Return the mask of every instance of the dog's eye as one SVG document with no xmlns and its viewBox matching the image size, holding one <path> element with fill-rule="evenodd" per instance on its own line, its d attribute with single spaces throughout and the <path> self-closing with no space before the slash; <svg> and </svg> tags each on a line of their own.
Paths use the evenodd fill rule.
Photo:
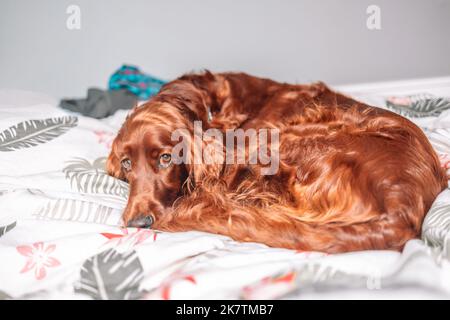
<svg viewBox="0 0 450 320">
<path fill-rule="evenodd" d="M 121 165 L 124 170 L 129 171 L 131 170 L 131 160 L 129 159 L 125 159 L 121 161 Z"/>
<path fill-rule="evenodd" d="M 159 159 L 159 165 L 164 168 L 166 168 L 170 165 L 171 161 L 171 154 L 165 153 L 166 154 L 162 154 Z"/>
</svg>

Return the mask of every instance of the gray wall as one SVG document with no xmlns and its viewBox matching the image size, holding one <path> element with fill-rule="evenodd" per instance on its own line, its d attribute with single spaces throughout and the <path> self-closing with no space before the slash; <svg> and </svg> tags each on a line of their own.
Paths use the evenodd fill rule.
<svg viewBox="0 0 450 320">
<path fill-rule="evenodd" d="M 89 0 L 0 0 L 0 88 L 17 88 L 46 92 L 56 96 L 84 96 L 88 86 L 105 87 L 110 74 L 123 63 L 137 64 L 145 71 L 169 80 L 187 71 L 209 68 L 213 71 L 239 70 L 282 81 L 295 82 L 322 80 L 332 84 L 338 84 L 445 75 L 450 75 L 450 0 L 300 0 L 296 1 L 264 0 L 168 0 L 149 1 Z M 66 28 L 66 7 L 75 3 L 81 7 L 81 30 L 71 31 Z M 381 30 L 371 31 L 366 28 L 366 7 L 376 3 L 381 9 Z"/>
</svg>

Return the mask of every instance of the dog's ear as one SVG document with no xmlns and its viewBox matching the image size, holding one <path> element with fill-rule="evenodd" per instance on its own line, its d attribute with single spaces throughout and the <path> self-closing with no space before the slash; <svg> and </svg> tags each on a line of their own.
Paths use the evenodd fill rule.
<svg viewBox="0 0 450 320">
<path fill-rule="evenodd" d="M 201 159 L 201 163 L 194 163 L 191 167 L 189 171 L 190 175 L 194 180 L 196 185 L 204 184 L 209 182 L 212 183 L 217 183 L 217 179 L 219 179 L 225 162 L 225 156 L 222 143 L 218 143 L 215 139 L 214 141 L 202 141 L 202 150 L 200 155 Z"/>
<path fill-rule="evenodd" d="M 122 180 L 126 178 L 125 177 L 121 167 L 120 159 L 117 156 L 117 137 L 112 144 L 112 149 L 108 157 L 106 164 L 106 170 L 108 174 L 114 177 Z"/>
<path fill-rule="evenodd" d="M 197 129 L 182 138 L 185 145 L 184 149 L 185 155 L 183 161 L 189 174 L 186 185 L 189 191 L 192 191 L 194 187 L 202 186 L 212 183 L 217 183 L 217 181 L 220 177 L 225 163 L 225 155 L 222 135 L 218 129 L 209 129 L 206 133 L 197 127 Z"/>
</svg>

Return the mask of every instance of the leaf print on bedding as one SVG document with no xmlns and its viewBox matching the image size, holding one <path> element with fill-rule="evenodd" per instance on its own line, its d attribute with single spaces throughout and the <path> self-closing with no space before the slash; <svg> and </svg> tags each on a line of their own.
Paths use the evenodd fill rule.
<svg viewBox="0 0 450 320">
<path fill-rule="evenodd" d="M 15 220 L 14 222 L 5 226 L 0 226 L 0 237 L 1 237 L 5 234 L 10 231 L 15 227 L 16 227 L 17 222 Z"/>
<path fill-rule="evenodd" d="M 39 120 L 30 120 L 22 122 L 10 127 L 2 132 L 0 132 L 0 152 L 7 152 L 36 146 L 50 141 L 65 133 L 70 129 L 74 127 L 78 124 L 78 118 L 73 116 L 64 116 L 62 117 L 58 117 Z"/>
<path fill-rule="evenodd" d="M 35 188 L 29 188 L 25 189 L 32 195 L 37 196 L 46 196 L 45 192 L 42 191 L 42 190 Z"/>
<path fill-rule="evenodd" d="M 39 220 L 43 220 L 47 219 L 51 220 L 72 221 L 87 223 L 92 223 L 112 225 L 116 226 L 122 224 L 120 219 L 121 213 L 117 209 L 91 202 L 71 199 L 57 199 L 55 200 L 50 200 L 40 207 L 36 211 L 32 213 L 33 217 Z"/>
<path fill-rule="evenodd" d="M 300 266 L 299 268 L 287 270 L 262 279 L 253 284 L 243 287 L 240 296 L 241 299 L 282 299 L 297 298 L 307 292 L 317 292 L 336 289 L 337 290 L 345 288 L 367 289 L 374 281 L 377 286 L 378 277 L 369 277 L 362 275 L 348 273 L 331 266 L 318 263 L 313 263 Z M 378 275 L 374 271 L 373 275 Z"/>
<path fill-rule="evenodd" d="M 450 154 L 450 128 L 438 128 L 427 132 L 427 136 L 434 149 L 440 154 Z"/>
<path fill-rule="evenodd" d="M 91 162 L 83 158 L 75 158 L 72 160 L 67 162 L 67 166 L 63 169 L 66 179 L 70 179 L 71 187 L 76 187 L 79 192 L 99 194 L 104 194 L 118 196 L 127 200 L 129 188 L 127 183 L 123 181 L 108 175 L 105 169 L 106 163 L 106 157 L 101 157 Z"/>
<path fill-rule="evenodd" d="M 435 201 L 430 209 L 427 214 L 424 220 L 422 230 L 422 238 L 428 245 L 443 248 L 450 232 L 450 204 L 446 202 Z M 448 190 L 443 192 L 449 192 Z"/>
<path fill-rule="evenodd" d="M 416 95 L 409 96 L 403 97 L 391 97 L 386 100 L 386 106 L 393 111 L 403 116 L 410 117 L 425 117 L 438 116 L 444 111 L 450 109 L 450 99 L 438 97 L 428 94 L 420 94 Z"/>
<path fill-rule="evenodd" d="M 85 261 L 81 269 L 79 282 L 75 284 L 75 292 L 90 295 L 93 299 L 104 300 L 122 300 L 137 299 L 141 297 L 144 292 L 139 291 L 139 286 L 140 282 L 143 278 L 143 268 L 137 254 L 134 250 L 124 253 L 120 253 L 113 249 L 109 249 L 91 257 Z"/>
<path fill-rule="evenodd" d="M 0 290 L 0 300 L 4 300 L 11 299 L 12 297 L 8 295 L 8 294 L 3 291 Z"/>
</svg>

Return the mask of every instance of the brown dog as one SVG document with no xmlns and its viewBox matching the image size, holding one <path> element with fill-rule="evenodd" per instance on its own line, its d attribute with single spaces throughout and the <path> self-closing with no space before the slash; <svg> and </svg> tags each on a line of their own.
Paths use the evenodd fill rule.
<svg viewBox="0 0 450 320">
<path fill-rule="evenodd" d="M 200 230 L 229 236 L 236 240 L 260 242 L 270 246 L 332 253 L 368 249 L 388 249 L 401 250 L 407 240 L 419 237 L 424 217 L 435 198 L 447 185 L 446 177 L 437 157 L 425 135 L 416 125 L 404 118 L 391 112 L 364 104 L 332 91 L 323 84 L 301 85 L 284 84 L 239 73 L 206 74 L 184 76 L 165 85 L 159 94 L 133 112 L 127 119 L 115 140 L 107 165 L 108 173 L 130 183 L 129 201 L 123 216 L 126 225 L 138 227 L 149 227 L 152 223 L 155 229 L 170 231 Z M 173 160 L 173 150 L 179 141 L 173 141 L 173 131 L 182 130 L 190 146 L 179 154 L 185 159 L 195 148 L 194 121 L 201 121 L 203 131 L 214 127 L 224 134 L 227 129 L 276 129 L 279 133 L 279 142 L 276 146 L 278 165 L 276 174 L 263 174 L 261 170 L 268 167 L 260 163 L 226 163 L 219 161 L 211 163 L 180 163 Z M 206 147 L 212 142 L 204 140 L 200 143 Z M 245 151 L 247 158 L 252 152 L 246 146 Z M 272 147 L 272 140 L 265 145 Z"/>
</svg>

